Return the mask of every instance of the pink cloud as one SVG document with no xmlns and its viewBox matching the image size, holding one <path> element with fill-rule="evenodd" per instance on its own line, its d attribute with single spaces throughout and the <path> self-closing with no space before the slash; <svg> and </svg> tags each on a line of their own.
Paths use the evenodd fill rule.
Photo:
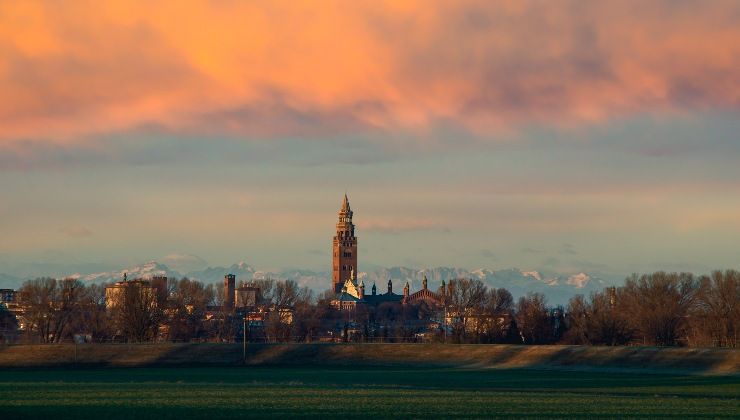
<svg viewBox="0 0 740 420">
<path fill-rule="evenodd" d="M 318 6 L 314 2 L 224 3 L 199 2 L 189 3 L 6 3 L 0 10 L 0 141 L 7 143 L 28 138 L 59 142 L 94 142 L 95 135 L 147 126 L 167 131 L 256 137 L 337 135 L 358 132 L 400 130 L 423 134 L 442 122 L 480 133 L 531 123 L 570 125 L 644 113 L 685 112 L 717 108 L 738 110 L 740 95 L 740 4 L 734 1 L 678 2 L 666 1 L 645 2 L 635 1 L 605 2 L 471 1 L 432 4 L 425 2 L 331 2 Z"/>
</svg>

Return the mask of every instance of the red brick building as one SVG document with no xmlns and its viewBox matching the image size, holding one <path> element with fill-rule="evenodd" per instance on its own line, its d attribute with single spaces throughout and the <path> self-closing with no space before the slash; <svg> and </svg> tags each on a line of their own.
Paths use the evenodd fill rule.
<svg viewBox="0 0 740 420">
<path fill-rule="evenodd" d="M 338 213 L 339 219 L 336 228 L 336 234 L 333 239 L 333 264 L 332 285 L 335 293 L 340 293 L 345 282 L 352 277 L 352 273 L 357 271 L 357 238 L 355 235 L 355 227 L 352 221 L 353 214 L 346 194 L 345 194 L 341 208 Z"/>
</svg>

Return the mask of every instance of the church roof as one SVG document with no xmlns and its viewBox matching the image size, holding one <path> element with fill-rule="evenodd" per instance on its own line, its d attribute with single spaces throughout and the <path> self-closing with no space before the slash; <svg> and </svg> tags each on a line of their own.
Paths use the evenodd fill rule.
<svg viewBox="0 0 740 420">
<path fill-rule="evenodd" d="M 343 292 L 347 293 L 349 295 L 359 298 L 359 286 L 350 278 L 348 278 L 345 282 L 343 286 Z"/>
<path fill-rule="evenodd" d="M 428 289 L 422 289 L 412 294 L 408 297 L 407 302 L 412 302 L 418 300 L 425 300 L 430 301 L 441 304 L 443 301 L 442 296 L 436 293 L 435 293 Z"/>
<path fill-rule="evenodd" d="M 402 295 L 391 293 L 384 293 L 386 294 L 372 295 L 364 295 L 364 301 L 370 304 L 377 304 L 387 302 L 399 302 L 403 299 Z"/>
<path fill-rule="evenodd" d="M 360 301 L 360 299 L 345 292 L 340 292 L 342 293 L 337 294 L 334 300 L 336 301 L 351 302 L 356 302 Z"/>
</svg>

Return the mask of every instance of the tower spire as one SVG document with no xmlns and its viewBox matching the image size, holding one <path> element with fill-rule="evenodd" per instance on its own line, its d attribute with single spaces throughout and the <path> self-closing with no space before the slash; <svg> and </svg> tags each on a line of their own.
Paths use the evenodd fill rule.
<svg viewBox="0 0 740 420">
<path fill-rule="evenodd" d="M 348 199 L 346 192 L 345 192 L 342 204 L 341 211 L 342 211 L 346 212 L 350 210 L 350 207 Z"/>
</svg>

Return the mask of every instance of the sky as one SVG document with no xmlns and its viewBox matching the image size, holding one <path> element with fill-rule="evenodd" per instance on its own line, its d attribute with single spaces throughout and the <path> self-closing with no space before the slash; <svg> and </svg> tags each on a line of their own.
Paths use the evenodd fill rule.
<svg viewBox="0 0 740 420">
<path fill-rule="evenodd" d="M 2 2 L 0 10 L 0 272 L 22 276 L 114 268 L 154 259 L 203 266 L 246 261 L 259 269 L 303 268 L 329 271 L 331 238 L 343 194 L 347 193 L 356 216 L 360 269 L 378 266 L 505 268 L 621 273 L 667 270 L 705 271 L 740 266 L 740 1 L 639 1 L 292 1 L 64 2 Z"/>
</svg>

